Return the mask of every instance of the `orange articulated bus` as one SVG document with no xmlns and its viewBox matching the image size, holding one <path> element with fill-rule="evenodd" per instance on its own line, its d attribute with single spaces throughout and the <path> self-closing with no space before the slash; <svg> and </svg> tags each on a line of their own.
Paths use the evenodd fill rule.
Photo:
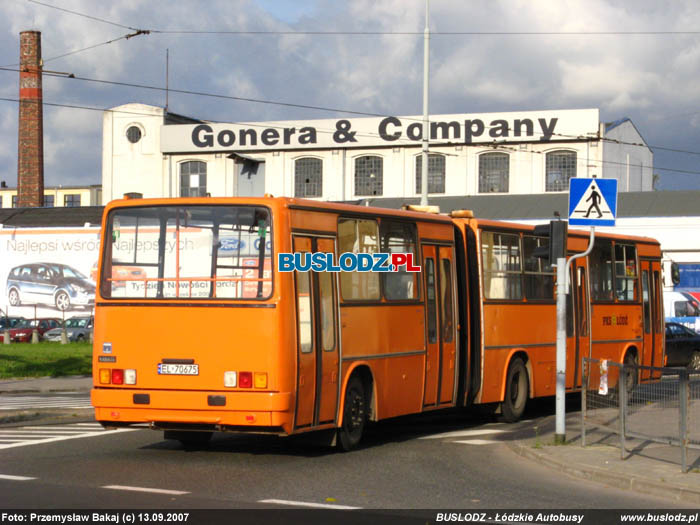
<svg viewBox="0 0 700 525">
<path fill-rule="evenodd" d="M 272 433 L 282 435 L 322 430 L 345 451 L 358 445 L 368 421 L 475 403 L 500 403 L 505 420 L 518 420 L 529 398 L 554 394 L 555 328 L 554 273 L 531 253 L 548 239 L 534 236 L 532 226 L 477 220 L 460 211 L 451 216 L 412 211 L 400 211 L 286 198 L 239 198 L 136 199 L 111 202 L 105 209 L 96 301 L 92 399 L 98 421 L 108 428 L 145 423 L 182 442 L 205 442 L 216 431 Z M 656 240 L 599 234 L 594 251 L 572 268 L 567 372 L 569 392 L 580 388 L 580 357 L 589 356 L 661 365 L 663 348 L 660 302 L 660 249 Z M 278 271 L 279 253 L 341 253 L 412 253 L 421 271 L 371 272 Z M 569 254 L 585 251 L 588 235 L 570 231 Z"/>
<path fill-rule="evenodd" d="M 471 261 L 466 270 L 472 284 L 468 298 L 473 313 L 469 324 L 472 334 L 466 353 L 474 403 L 499 405 L 505 420 L 516 421 L 523 414 L 527 399 L 554 395 L 556 388 L 556 280 L 554 270 L 546 260 L 535 256 L 535 249 L 548 246 L 548 238 L 534 236 L 534 227 L 504 222 L 455 218 L 455 223 L 466 242 L 467 261 Z M 664 366 L 664 339 L 660 244 L 653 239 L 596 233 L 593 251 L 586 257 L 577 259 L 572 264 L 567 293 L 566 346 L 566 392 L 580 391 L 582 358 L 587 357 L 652 366 Z M 589 232 L 572 230 L 568 232 L 567 256 L 585 252 L 589 242 Z M 656 379 L 649 371 L 644 370 L 637 376 L 630 374 L 627 381 L 634 382 Z M 611 377 L 611 387 L 618 378 Z"/>
</svg>

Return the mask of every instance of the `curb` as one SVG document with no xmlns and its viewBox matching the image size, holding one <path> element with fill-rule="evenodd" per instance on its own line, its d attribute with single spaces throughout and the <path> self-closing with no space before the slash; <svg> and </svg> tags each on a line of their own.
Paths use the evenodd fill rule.
<svg viewBox="0 0 700 525">
<path fill-rule="evenodd" d="M 95 421 L 93 409 L 40 409 L 28 410 L 9 411 L 0 416 L 0 428 L 9 428 L 21 426 L 26 426 L 26 424 L 55 424 L 67 422 L 86 422 Z"/>
<path fill-rule="evenodd" d="M 635 491 L 643 494 L 666 497 L 682 502 L 700 504 L 700 486 L 697 490 L 668 482 L 661 482 L 646 478 L 641 478 L 609 471 L 596 467 L 579 464 L 565 463 L 522 443 L 507 443 L 508 447 L 516 454 L 522 457 L 533 460 L 548 467 L 572 476 L 627 490 Z"/>
</svg>

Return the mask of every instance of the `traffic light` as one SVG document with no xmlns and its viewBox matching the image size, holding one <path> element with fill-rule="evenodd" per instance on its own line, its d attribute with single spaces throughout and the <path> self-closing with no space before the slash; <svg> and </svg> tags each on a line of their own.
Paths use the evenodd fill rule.
<svg viewBox="0 0 700 525">
<path fill-rule="evenodd" d="M 545 237 L 548 239 L 548 246 L 542 246 L 535 249 L 533 255 L 540 258 L 548 258 L 550 266 L 556 264 L 557 258 L 566 258 L 566 253 L 568 230 L 568 222 L 559 220 L 554 220 L 546 224 L 538 225 L 534 227 L 534 236 Z"/>
</svg>

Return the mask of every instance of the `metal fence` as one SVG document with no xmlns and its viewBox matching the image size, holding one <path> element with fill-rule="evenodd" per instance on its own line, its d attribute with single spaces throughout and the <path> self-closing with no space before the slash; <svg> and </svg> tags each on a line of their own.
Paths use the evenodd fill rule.
<svg viewBox="0 0 700 525">
<path fill-rule="evenodd" d="M 684 368 L 653 367 L 618 363 L 605 360 L 582 358 L 582 383 L 584 392 L 581 397 L 582 409 L 582 445 L 586 446 L 586 427 L 603 429 L 618 434 L 622 460 L 627 456 L 626 438 L 637 438 L 679 447 L 682 472 L 687 472 L 687 452 L 689 448 L 700 449 L 700 374 L 690 372 Z"/>
</svg>

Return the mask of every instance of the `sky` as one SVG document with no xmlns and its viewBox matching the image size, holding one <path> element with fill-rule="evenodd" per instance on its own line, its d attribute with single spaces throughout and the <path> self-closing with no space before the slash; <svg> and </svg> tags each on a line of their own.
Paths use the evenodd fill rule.
<svg viewBox="0 0 700 525">
<path fill-rule="evenodd" d="M 76 78 L 45 75 L 43 82 L 45 178 L 46 186 L 101 184 L 102 110 L 131 102 L 165 106 L 166 49 L 169 55 L 169 88 L 265 101 L 261 103 L 169 92 L 169 111 L 201 119 L 225 122 L 340 118 L 354 112 L 396 116 L 422 114 L 424 0 L 189 0 L 167 1 L 137 0 L 0 0 L 0 67 L 0 116 L 0 179 L 13 188 L 17 183 L 17 147 L 19 32 L 41 30 L 44 70 L 73 74 Z M 467 0 L 430 0 L 430 114 L 441 114 L 599 108 L 602 122 L 629 117 L 654 152 L 654 173 L 659 174 L 657 190 L 700 189 L 700 4 L 697 0 Z M 338 111 L 325 111 L 282 104 L 330 108 Z M 124 39 L 138 29 L 152 32 Z M 123 83 L 116 85 L 82 79 Z"/>
</svg>

